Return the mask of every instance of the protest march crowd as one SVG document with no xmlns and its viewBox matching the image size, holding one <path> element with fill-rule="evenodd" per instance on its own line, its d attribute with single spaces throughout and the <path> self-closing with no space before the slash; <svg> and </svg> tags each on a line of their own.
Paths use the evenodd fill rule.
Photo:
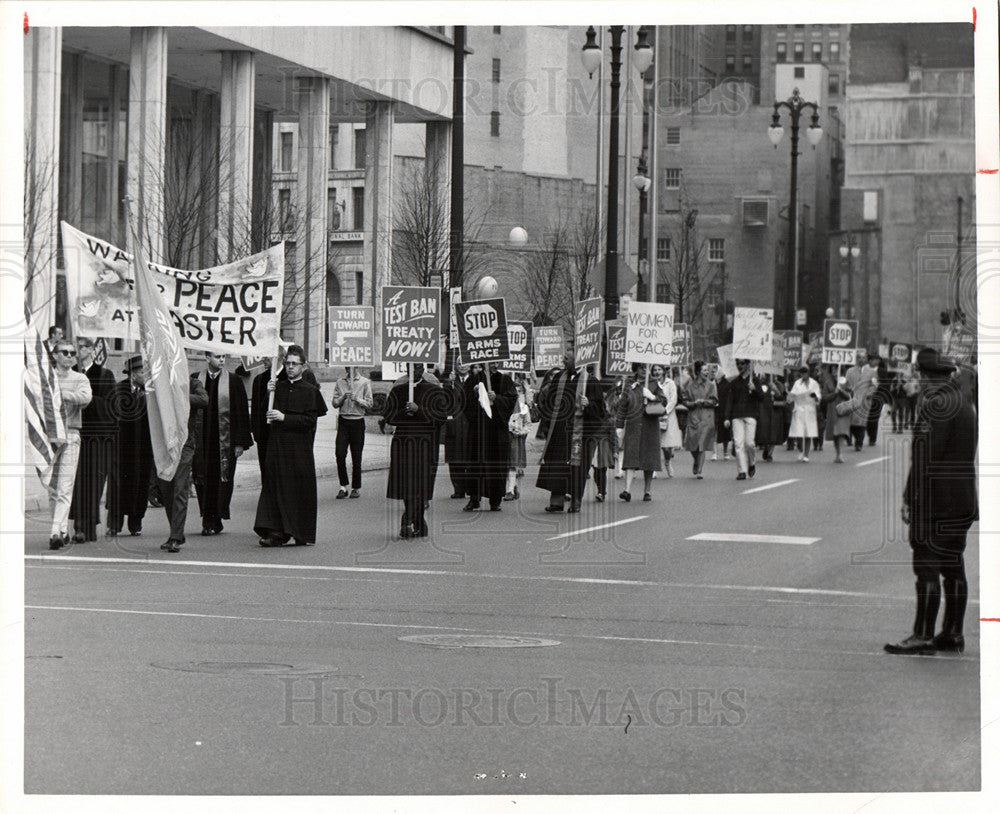
<svg viewBox="0 0 1000 814">
<path fill-rule="evenodd" d="M 381 362 L 406 366 L 384 400 L 380 428 L 392 427 L 386 497 L 403 503 L 399 539 L 430 536 L 426 515 L 443 453 L 454 497 L 465 512 L 502 511 L 504 502 L 522 499 L 530 432 L 541 445 L 534 486 L 548 494 L 546 513 L 579 513 L 591 478 L 595 502 L 609 500 L 609 471 L 624 484 L 616 499 L 628 503 L 640 472 L 643 501 L 653 501 L 655 477 L 677 477 L 682 450 L 691 454 L 691 477 L 702 480 L 707 459 L 734 460 L 737 481 L 746 481 L 783 446 L 805 464 L 832 442 L 831 464 L 843 464 L 847 452 L 876 444 L 883 413 L 890 412 L 893 432 L 912 432 L 910 471 L 902 496 L 901 519 L 909 528 L 917 601 L 913 635 L 885 648 L 890 653 L 961 651 L 968 587 L 964 567 L 965 536 L 979 515 L 976 486 L 977 402 L 975 363 L 961 369 L 935 349 L 893 345 L 895 368 L 858 346 L 858 322 L 827 316 L 823 332 L 810 337 L 808 352 L 799 331 L 774 331 L 772 309 L 735 308 L 731 345 L 717 348 L 718 364 L 693 359 L 690 326 L 675 322 L 673 304 L 631 301 L 623 320 L 603 321 L 604 302 L 598 297 L 576 302 L 571 336 L 562 341 L 562 328 L 508 320 L 496 280 L 484 276 L 464 303 L 461 288 L 383 286 L 381 290 Z M 252 526 L 262 548 L 317 544 L 317 475 L 313 448 L 318 423 L 329 411 L 303 347 L 279 340 L 284 264 L 281 245 L 235 263 L 192 273 L 148 263 L 130 216 L 134 256 L 63 224 L 72 272 L 75 343 L 53 325 L 44 344 L 33 326 L 25 335 L 25 410 L 29 452 L 49 494 L 51 550 L 95 540 L 105 495 L 105 535 L 140 534 L 148 505 L 163 506 L 171 531 L 160 549 L 177 554 L 183 546 L 192 485 L 197 499 L 203 537 L 220 534 L 231 517 L 234 476 L 242 454 L 255 444 L 262 483 Z M 373 389 L 360 364 L 373 364 L 376 322 L 373 306 L 330 307 L 330 363 L 346 366 L 330 401 L 337 414 L 338 499 L 360 499 L 365 416 L 374 411 Z M 142 353 L 126 360 L 120 381 L 102 363 L 108 354 L 90 336 L 130 339 L 135 312 Z M 232 318 L 250 319 L 246 331 L 195 340 L 176 319 L 203 321 L 223 307 Z M 229 371 L 226 356 L 232 347 L 276 354 L 250 383 L 247 367 Z M 204 353 L 205 368 L 189 374 L 185 348 Z M 943 590 L 944 629 L 934 633 Z M 536 389 L 532 371 L 544 372 Z"/>
</svg>

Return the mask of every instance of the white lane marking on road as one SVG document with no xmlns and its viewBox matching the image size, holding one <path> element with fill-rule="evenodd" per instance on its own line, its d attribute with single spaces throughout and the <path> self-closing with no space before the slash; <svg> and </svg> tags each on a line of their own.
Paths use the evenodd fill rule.
<svg viewBox="0 0 1000 814">
<path fill-rule="evenodd" d="M 589 532 L 622 525 L 649 518 L 643 515 L 629 518 L 592 527 L 570 531 L 553 537 L 547 538 L 547 541 L 552 541 L 583 534 Z"/>
<path fill-rule="evenodd" d="M 860 462 L 854 465 L 857 467 L 861 467 L 871 465 L 888 459 L 890 456 L 886 455 L 869 460 Z"/>
<path fill-rule="evenodd" d="M 374 574 L 396 574 L 422 576 L 456 577 L 476 579 L 514 580 L 582 584 L 615 585 L 630 587 L 685 588 L 704 590 L 742 591 L 804 595 L 853 597 L 872 599 L 901 600 L 903 597 L 841 590 L 772 586 L 664 582 L 603 578 L 571 577 L 547 575 L 528 575 L 476 573 L 469 572 L 311 565 L 240 563 L 201 561 L 164 561 L 163 565 L 178 566 L 182 565 L 258 569 L 300 569 L 321 572 Z M 123 558 L 81 557 L 69 555 L 24 555 L 25 559 L 46 561 L 56 563 L 72 560 L 87 563 L 113 562 L 118 563 L 132 563 L 149 566 L 156 565 L 158 561 Z M 159 570 L 155 573 L 174 573 Z M 913 597 L 905 597 L 908 602 Z"/>
<path fill-rule="evenodd" d="M 262 617 L 251 617 L 180 612 L 98 608 L 90 607 L 29 605 L 24 608 L 30 610 L 108 613 L 115 613 L 128 615 L 178 617 L 252 622 L 265 622 L 393 629 L 412 630 L 435 630 L 468 633 L 485 636 L 500 635 L 505 636 L 550 637 L 556 634 L 531 632 L 489 631 L 461 627 L 390 623 Z M 857 651 L 807 650 L 790 647 L 786 645 L 773 647 L 744 643 L 732 643 L 588 634 L 560 633 L 561 638 L 628 643 L 690 645 L 702 647 L 716 647 L 758 651 L 768 651 L 873 656 L 882 657 L 881 651 Z M 950 656 L 948 661 L 967 660 L 977 660 L 972 657 L 962 656 L 958 657 Z"/>
<path fill-rule="evenodd" d="M 793 483 L 797 482 L 801 479 L 795 478 L 785 480 L 757 487 L 743 491 L 741 494 L 745 495 L 768 490 Z"/>
<path fill-rule="evenodd" d="M 810 545 L 823 539 L 816 537 L 803 537 L 776 535 L 748 534 L 720 533 L 707 532 L 698 534 L 687 538 L 688 540 L 703 541 L 733 542 L 766 543 L 798 545 Z"/>
<path fill-rule="evenodd" d="M 143 574 L 159 574 L 226 577 L 245 577 L 245 574 L 215 572 L 211 571 L 201 572 L 191 570 L 185 571 L 176 571 L 161 569 L 113 568 L 102 567 L 84 570 L 95 570 L 105 572 L 136 573 Z M 254 575 L 259 578 L 278 579 L 291 579 L 325 581 L 329 577 L 313 576 L 268 574 L 266 575 Z M 72 570 L 81 570 L 80 566 L 70 565 L 26 565 L 26 568 L 39 569 Z"/>
</svg>

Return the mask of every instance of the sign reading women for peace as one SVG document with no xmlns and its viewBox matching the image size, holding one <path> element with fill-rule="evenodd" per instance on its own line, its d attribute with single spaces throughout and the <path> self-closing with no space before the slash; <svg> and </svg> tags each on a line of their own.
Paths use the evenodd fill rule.
<svg viewBox="0 0 1000 814">
<path fill-rule="evenodd" d="M 456 303 L 454 307 L 459 338 L 459 346 L 462 363 L 467 365 L 481 363 L 506 361 L 509 356 L 509 342 L 504 299 L 500 298 L 483 300 L 473 300 Z"/>
<path fill-rule="evenodd" d="M 579 367 L 600 362 L 600 352 L 602 336 L 602 322 L 603 300 L 599 297 L 580 301 L 577 305 L 574 325 L 575 341 L 575 353 L 574 364 Z"/>
<path fill-rule="evenodd" d="M 736 307 L 734 313 L 734 327 L 733 354 L 735 359 L 746 359 L 770 362 L 772 358 L 773 309 Z"/>
<path fill-rule="evenodd" d="M 277 352 L 283 297 L 284 269 L 284 243 L 239 261 L 199 271 L 183 271 L 151 263 L 147 265 L 171 315 L 184 347 L 224 354 L 271 355 Z M 86 234 L 62 221 L 69 315 L 76 335 L 139 340 L 134 284 L 129 267 L 131 256 L 108 242 Z"/>
<path fill-rule="evenodd" d="M 672 363 L 673 351 L 674 304 L 633 301 L 626 319 L 626 337 L 625 362 L 656 363 L 668 366 Z"/>
<path fill-rule="evenodd" d="M 381 291 L 382 299 L 381 362 L 437 364 L 439 360 L 441 288 L 435 287 L 382 286 Z"/>
</svg>

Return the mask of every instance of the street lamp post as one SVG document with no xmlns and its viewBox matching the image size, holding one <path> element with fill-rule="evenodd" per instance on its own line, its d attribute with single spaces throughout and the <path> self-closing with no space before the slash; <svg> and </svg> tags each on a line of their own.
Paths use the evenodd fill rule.
<svg viewBox="0 0 1000 814">
<path fill-rule="evenodd" d="M 620 104 L 622 38 L 625 26 L 610 26 L 611 42 L 611 56 L 609 145 L 605 271 L 605 320 L 615 320 L 618 312 L 618 207 L 619 189 L 618 164 Z M 596 41 L 597 31 L 591 25 L 587 31 L 587 39 L 582 49 L 581 57 L 584 67 L 592 77 L 602 58 L 602 52 Z M 636 43 L 635 56 L 640 73 L 648 68 L 652 60 L 652 48 L 642 39 Z"/>
<path fill-rule="evenodd" d="M 637 168 L 637 173 L 633 178 L 633 184 L 639 193 L 638 255 L 638 279 L 636 296 L 638 301 L 645 301 L 647 297 L 647 291 L 650 290 L 647 277 L 651 283 L 654 275 L 651 270 L 653 266 L 648 256 L 645 226 L 647 203 L 647 193 L 652 184 L 651 180 L 648 176 L 648 168 L 646 162 L 646 155 L 644 151 L 640 156 Z"/>
<path fill-rule="evenodd" d="M 769 139 L 776 149 L 783 136 L 784 130 L 780 122 L 780 109 L 785 108 L 789 113 L 791 124 L 791 161 L 789 217 L 789 243 L 790 249 L 786 284 L 791 290 L 789 322 L 795 329 L 799 302 L 798 235 L 797 181 L 798 169 L 799 122 L 803 111 L 812 110 L 811 123 L 806 134 L 810 144 L 814 147 L 818 144 L 824 133 L 819 125 L 819 109 L 816 103 L 804 101 L 799 94 L 799 89 L 795 88 L 792 95 L 788 100 L 774 103 L 772 122 L 768 130 Z"/>
<path fill-rule="evenodd" d="M 857 259 L 861 254 L 861 250 L 860 246 L 855 244 L 852 235 L 849 231 L 846 236 L 846 242 L 839 247 L 839 253 L 842 261 L 846 261 L 847 267 L 847 287 L 846 291 L 847 295 L 846 306 L 842 295 L 841 299 L 841 318 L 853 318 L 854 313 L 853 296 L 853 261 Z"/>
</svg>

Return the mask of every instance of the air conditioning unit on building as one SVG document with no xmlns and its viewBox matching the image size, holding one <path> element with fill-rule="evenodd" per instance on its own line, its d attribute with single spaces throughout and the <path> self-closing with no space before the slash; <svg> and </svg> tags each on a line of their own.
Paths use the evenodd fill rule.
<svg viewBox="0 0 1000 814">
<path fill-rule="evenodd" d="M 769 201 L 766 199 L 744 199 L 742 202 L 742 223 L 744 227 L 766 227 L 768 223 L 769 207 Z"/>
</svg>

